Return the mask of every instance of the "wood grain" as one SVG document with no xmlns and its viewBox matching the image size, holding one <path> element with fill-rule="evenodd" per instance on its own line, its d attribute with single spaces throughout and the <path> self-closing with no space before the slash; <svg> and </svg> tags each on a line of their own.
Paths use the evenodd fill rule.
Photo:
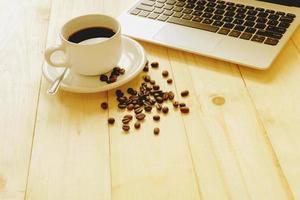
<svg viewBox="0 0 300 200">
<path fill-rule="evenodd" d="M 42 52 L 45 47 L 45 42 L 47 33 L 48 19 L 50 4 L 47 0 L 42 2 L 33 0 L 24 2 L 16 1 L 0 1 L 0 38 L 1 42 L 0 47 L 0 83 L 1 87 L 0 92 L 0 199 L 16 200 L 24 199 L 25 194 L 28 170 L 34 130 L 37 104 L 41 74 L 41 65 L 43 61 L 43 56 Z"/>
</svg>

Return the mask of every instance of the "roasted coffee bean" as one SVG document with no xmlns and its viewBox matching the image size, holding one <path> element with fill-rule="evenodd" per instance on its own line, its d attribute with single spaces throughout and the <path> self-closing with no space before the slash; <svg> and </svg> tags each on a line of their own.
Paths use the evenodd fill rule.
<svg viewBox="0 0 300 200">
<path fill-rule="evenodd" d="M 104 74 L 101 74 L 100 76 L 100 80 L 104 82 L 106 82 L 108 80 L 108 76 Z"/>
<path fill-rule="evenodd" d="M 133 118 L 133 116 L 129 114 L 125 115 L 123 118 L 129 119 L 132 120 Z"/>
<path fill-rule="evenodd" d="M 116 72 L 120 71 L 121 68 L 117 66 L 113 68 L 112 72 L 116 71 Z"/>
<path fill-rule="evenodd" d="M 186 104 L 184 103 L 180 103 L 179 106 L 182 107 L 186 107 Z"/>
<path fill-rule="evenodd" d="M 127 101 L 127 98 L 123 96 L 122 97 L 118 97 L 117 100 L 121 103 L 123 103 Z"/>
<path fill-rule="evenodd" d="M 185 90 L 181 92 L 181 96 L 184 97 L 188 96 L 189 95 L 189 91 L 187 90 Z"/>
<path fill-rule="evenodd" d="M 170 77 L 167 81 L 168 84 L 172 84 L 173 82 L 173 81 Z"/>
<path fill-rule="evenodd" d="M 139 129 L 141 126 L 140 122 L 135 122 L 134 127 L 136 128 L 134 129 Z"/>
<path fill-rule="evenodd" d="M 158 85 L 154 85 L 153 88 L 155 90 L 159 90 L 160 88 L 160 86 Z"/>
<path fill-rule="evenodd" d="M 151 78 L 149 75 L 145 75 L 143 78 L 145 82 L 150 82 Z"/>
<path fill-rule="evenodd" d="M 104 111 L 105 110 L 108 108 L 108 104 L 106 102 L 102 102 L 104 103 L 101 103 L 101 107 Z"/>
<path fill-rule="evenodd" d="M 156 102 L 156 100 L 154 99 L 150 99 L 149 101 L 151 105 L 154 105 Z"/>
<path fill-rule="evenodd" d="M 163 100 L 165 101 L 169 99 L 169 93 L 167 92 L 166 91 L 163 95 Z"/>
<path fill-rule="evenodd" d="M 173 100 L 175 96 L 175 94 L 171 91 L 167 94 L 169 94 L 169 100 Z"/>
<path fill-rule="evenodd" d="M 151 91 L 153 88 L 151 86 L 147 86 L 146 89 L 147 91 Z"/>
<path fill-rule="evenodd" d="M 121 97 L 125 94 L 120 90 L 119 89 L 115 91 L 116 96 L 119 97 Z"/>
<path fill-rule="evenodd" d="M 114 69 L 111 73 L 111 75 L 118 76 L 120 75 L 119 71 L 115 70 Z"/>
<path fill-rule="evenodd" d="M 144 72 L 148 72 L 149 71 L 149 67 L 147 66 L 146 65 L 143 69 Z"/>
<path fill-rule="evenodd" d="M 180 110 L 182 113 L 189 113 L 189 108 L 187 107 L 181 107 Z"/>
<path fill-rule="evenodd" d="M 123 75 L 125 74 L 126 70 L 123 68 L 122 67 L 119 71 L 120 74 Z"/>
<path fill-rule="evenodd" d="M 134 109 L 137 109 L 141 107 L 139 104 L 135 104 L 134 107 Z"/>
<path fill-rule="evenodd" d="M 110 84 L 111 83 L 113 83 L 117 81 L 117 76 L 115 75 L 113 75 L 109 77 Z"/>
<path fill-rule="evenodd" d="M 157 127 L 155 128 L 154 129 L 154 133 L 155 135 L 159 135 L 160 131 L 161 130 Z"/>
<path fill-rule="evenodd" d="M 132 104 L 134 103 L 130 104 L 127 106 L 127 110 L 130 111 L 134 109 L 134 104 Z"/>
<path fill-rule="evenodd" d="M 155 83 L 155 80 L 150 80 L 150 84 L 153 85 L 155 85 L 156 81 Z"/>
<path fill-rule="evenodd" d="M 162 108 L 162 112 L 166 114 L 167 113 L 169 112 L 169 108 L 165 106 L 165 107 Z"/>
<path fill-rule="evenodd" d="M 128 118 L 123 118 L 122 121 L 123 124 L 128 124 L 131 120 Z"/>
<path fill-rule="evenodd" d="M 120 109 L 124 109 L 128 106 L 127 105 L 123 103 L 119 103 L 118 106 Z"/>
<path fill-rule="evenodd" d="M 179 102 L 177 101 L 173 101 L 173 106 L 176 108 L 178 108 L 179 104 Z"/>
<path fill-rule="evenodd" d="M 146 115 L 144 113 L 140 113 L 136 115 L 136 119 L 140 121 L 145 119 Z"/>
<path fill-rule="evenodd" d="M 156 98 L 157 103 L 161 103 L 159 104 L 163 103 L 163 98 L 159 96 Z"/>
<path fill-rule="evenodd" d="M 141 107 L 138 108 L 134 110 L 135 114 L 139 114 L 139 113 L 143 112 L 143 108 Z"/>
<path fill-rule="evenodd" d="M 122 129 L 126 132 L 128 132 L 130 130 L 130 126 L 125 124 L 122 126 Z"/>
<path fill-rule="evenodd" d="M 144 109 L 146 112 L 151 112 L 152 108 L 152 106 L 145 106 Z"/>
<path fill-rule="evenodd" d="M 108 117 L 108 123 L 110 124 L 114 124 L 115 123 L 115 119 L 110 117 L 109 119 Z"/>
<path fill-rule="evenodd" d="M 154 121 L 159 121 L 160 120 L 160 116 L 158 115 L 154 115 L 153 118 Z"/>
<path fill-rule="evenodd" d="M 162 109 L 162 105 L 160 104 L 156 104 L 156 107 L 157 111 L 161 111 Z"/>
<path fill-rule="evenodd" d="M 152 68 L 158 68 L 159 67 L 159 63 L 157 62 L 152 62 L 151 65 Z"/>
<path fill-rule="evenodd" d="M 169 72 L 167 70 L 163 70 L 165 71 L 162 71 L 162 76 L 164 77 L 168 77 L 169 76 Z"/>
</svg>

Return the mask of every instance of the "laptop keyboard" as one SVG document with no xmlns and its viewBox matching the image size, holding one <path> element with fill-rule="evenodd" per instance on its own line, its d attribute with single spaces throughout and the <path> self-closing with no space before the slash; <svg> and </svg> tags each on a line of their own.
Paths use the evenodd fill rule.
<svg viewBox="0 0 300 200">
<path fill-rule="evenodd" d="M 269 45 L 275 46 L 283 36 L 287 29 L 294 20 L 296 16 L 295 14 L 255 7 L 242 4 L 225 1 L 215 0 L 142 0 L 134 8 L 130 10 L 130 14 L 142 17 L 194 28 L 219 34 Z"/>
</svg>

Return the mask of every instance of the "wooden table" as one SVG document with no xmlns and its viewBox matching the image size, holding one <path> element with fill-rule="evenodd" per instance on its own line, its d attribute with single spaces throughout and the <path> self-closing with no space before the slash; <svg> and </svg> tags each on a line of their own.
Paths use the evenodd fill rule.
<svg viewBox="0 0 300 200">
<path fill-rule="evenodd" d="M 47 96 L 46 91 L 50 84 L 42 77 L 41 69 L 44 64 L 43 53 L 45 48 L 58 43 L 58 31 L 65 21 L 75 16 L 88 13 L 104 13 L 117 16 L 135 0 L 33 0 L 29 1 L 4 0 L 0 1 L 0 86 L 0 200 L 26 199 L 31 200 L 109 200 L 191 200 L 206 199 L 210 200 L 233 199 L 275 200 L 300 199 L 300 29 L 288 43 L 272 67 L 265 71 L 257 71 L 240 66 L 146 43 L 142 43 L 146 50 L 150 61 L 159 61 L 161 65 L 160 69 L 151 71 L 151 76 L 156 79 L 163 88 L 175 91 L 177 98 L 190 106 L 192 112 L 186 116 L 174 111 L 163 117 L 159 124 L 153 122 L 149 117 L 140 130 L 125 134 L 121 131 L 120 119 L 125 113 L 116 108 L 114 91 L 94 94 L 76 94 L 61 92 L 55 96 Z M 168 69 L 175 82 L 169 87 L 159 74 L 162 69 Z M 108 116 L 116 117 L 118 122 L 113 126 L 108 126 L 106 120 Z M 137 87 L 142 75 L 122 88 Z M 99 109 L 100 103 L 108 100 L 111 108 L 105 111 Z M 184 89 L 190 89 L 190 97 L 182 99 L 179 94 Z M 158 125 L 161 129 L 160 136 L 153 136 L 152 129 Z M 225 104 L 218 102 L 224 99 Z"/>
</svg>

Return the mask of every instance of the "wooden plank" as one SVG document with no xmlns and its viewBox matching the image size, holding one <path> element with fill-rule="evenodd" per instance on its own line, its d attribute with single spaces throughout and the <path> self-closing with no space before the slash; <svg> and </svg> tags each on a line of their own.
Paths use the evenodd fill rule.
<svg viewBox="0 0 300 200">
<path fill-rule="evenodd" d="M 169 50 L 169 53 L 177 90 L 178 93 L 185 89 L 191 89 L 191 95 L 187 100 L 189 105 L 193 108 L 192 114 L 187 116 L 184 120 L 198 176 L 199 183 L 202 194 L 207 199 L 220 199 L 225 195 L 230 199 L 288 199 L 293 197 L 279 168 L 278 164 L 268 140 L 264 135 L 264 129 L 257 115 L 239 72 L 235 65 L 199 56 L 194 56 L 188 53 L 183 54 L 173 50 Z M 203 147 L 211 149 L 206 151 L 215 155 L 205 155 Z M 216 190 L 212 190 L 214 182 L 218 183 Z M 205 160 L 210 161 L 206 164 Z M 210 166 L 214 166 L 211 170 Z M 216 193 L 220 193 L 218 197 Z"/>
<path fill-rule="evenodd" d="M 43 56 L 42 51 L 45 47 L 46 36 L 47 34 L 48 18 L 50 5 L 49 1 L 27 1 L 25 2 L 4 0 L 0 2 L 0 28 L 1 26 L 0 38 L 1 42 L 0 47 L 0 83 L 1 87 L 0 92 L 0 171 L 0 200 L 13 199 L 24 199 L 32 142 L 40 82 L 41 72 L 41 65 L 43 61 Z"/>
<path fill-rule="evenodd" d="M 279 56 L 278 58 L 270 69 L 265 71 L 257 71 L 245 68 L 240 68 L 246 85 L 259 114 L 264 126 L 266 136 L 270 141 L 274 149 L 276 155 L 280 163 L 277 167 L 283 170 L 282 176 L 285 176 L 294 195 L 295 199 L 300 199 L 300 169 L 299 171 L 300 165 L 300 139 L 299 133 L 300 127 L 299 123 L 300 119 L 300 110 L 299 106 L 300 94 L 299 88 L 300 82 L 299 76 L 300 70 L 299 66 L 300 62 L 299 49 L 297 50 L 291 40 Z M 294 37 L 294 41 L 298 44 L 300 36 L 299 28 Z"/>
<path fill-rule="evenodd" d="M 159 123 L 153 122 L 152 116 L 158 112 L 154 109 L 146 117 L 139 130 L 135 130 L 133 125 L 136 120 L 130 124 L 131 128 L 130 133 L 127 134 L 122 131 L 122 117 L 128 112 L 117 109 L 117 100 L 116 102 L 114 91 L 109 92 L 110 116 L 116 118 L 116 124 L 110 128 L 111 143 L 112 200 L 126 199 L 137 200 L 143 199 L 146 200 L 166 200 L 164 199 L 180 200 L 184 199 L 195 200 L 200 198 L 201 194 L 199 193 L 195 173 L 191 159 L 187 139 L 185 133 L 185 128 L 179 112 L 173 110 L 171 102 L 166 104 L 171 111 L 167 114 L 160 113 L 161 119 Z M 175 90 L 174 85 L 168 85 L 161 75 L 161 69 L 168 69 L 170 72 L 170 67 L 166 51 L 160 51 L 161 47 L 151 45 L 144 43 L 150 61 L 159 61 L 161 66 L 159 69 L 150 69 L 150 75 L 164 91 Z M 139 88 L 144 73 L 135 79 L 119 89 L 126 91 L 128 87 Z M 153 132 L 154 127 L 159 127 L 162 132 L 156 137 Z"/>
<path fill-rule="evenodd" d="M 46 94 L 46 90 L 49 84 L 43 79 L 40 97 L 39 108 L 37 117 L 36 130 L 27 190 L 27 199 L 70 199 L 74 200 L 79 199 L 99 199 L 104 200 L 111 199 L 110 164 L 109 139 L 107 121 L 108 111 L 103 111 L 98 108 L 101 102 L 107 101 L 107 93 L 91 94 L 73 94 L 61 91 L 58 95 L 51 97 Z M 104 7 L 111 1 L 87 0 L 75 0 L 71 1 L 65 0 L 53 0 L 52 4 L 48 40 L 47 46 L 55 45 L 58 41 L 58 35 L 60 28 L 65 21 L 75 16 L 91 13 L 103 13 Z M 110 14 L 115 14 L 113 9 Z"/>
</svg>

